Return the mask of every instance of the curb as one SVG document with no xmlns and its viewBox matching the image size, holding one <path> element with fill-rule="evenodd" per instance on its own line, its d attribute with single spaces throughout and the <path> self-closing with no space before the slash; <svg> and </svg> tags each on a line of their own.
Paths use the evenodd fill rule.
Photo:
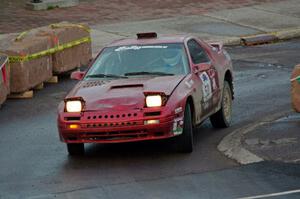
<svg viewBox="0 0 300 199">
<path fill-rule="evenodd" d="M 285 29 L 273 32 L 258 34 L 243 36 L 236 38 L 229 39 L 222 41 L 224 45 L 229 46 L 233 46 L 242 45 L 247 46 L 258 45 L 262 44 L 271 43 L 279 41 L 289 40 L 291 39 L 300 37 L 300 27 L 296 27 L 298 28 L 289 29 Z"/>
<path fill-rule="evenodd" d="M 295 38 L 300 37 L 300 28 L 296 28 L 292 29 L 288 29 L 275 32 L 272 33 L 281 40 L 286 40 Z"/>
<path fill-rule="evenodd" d="M 224 46 L 247 46 L 263 44 L 270 43 L 287 40 L 300 37 L 300 27 L 296 27 L 298 28 L 288 29 L 283 29 L 275 32 L 263 33 L 261 34 L 247 35 L 235 37 L 229 37 L 217 39 L 208 39 L 205 41 L 215 41 L 222 42 Z M 125 35 L 120 35 L 115 32 L 109 32 L 109 34 L 113 34 L 117 36 L 123 36 L 125 39 Z M 99 44 L 98 44 L 100 46 L 104 46 Z M 109 43 L 111 42 L 106 42 Z"/>
<path fill-rule="evenodd" d="M 271 33 L 265 33 L 267 34 L 262 34 L 254 35 L 243 37 L 240 38 L 240 44 L 246 46 L 250 46 L 264 44 L 276 42 L 280 39 L 275 35 Z"/>
<path fill-rule="evenodd" d="M 264 125 L 264 124 L 272 122 L 292 112 L 290 111 L 285 111 L 287 112 L 282 112 L 265 118 L 260 122 L 256 122 L 241 128 L 235 130 L 231 133 L 223 138 L 217 147 L 219 151 L 229 158 L 234 160 L 243 165 L 258 162 L 264 161 L 264 159 L 260 157 L 246 149 L 242 147 L 242 138 L 248 133 L 252 132 L 252 131 L 260 126 Z"/>
<path fill-rule="evenodd" d="M 26 4 L 26 8 L 30 10 L 40 11 L 41 10 L 48 10 L 56 8 L 62 8 L 76 6 L 79 4 L 79 0 L 65 0 L 47 1 L 44 0 L 37 3 L 31 2 L 33 1 L 28 1 Z"/>
<path fill-rule="evenodd" d="M 234 38 L 223 40 L 220 41 L 223 43 L 223 45 L 228 46 L 236 46 L 240 45 L 241 41 L 241 38 L 237 37 L 238 38 Z"/>
</svg>

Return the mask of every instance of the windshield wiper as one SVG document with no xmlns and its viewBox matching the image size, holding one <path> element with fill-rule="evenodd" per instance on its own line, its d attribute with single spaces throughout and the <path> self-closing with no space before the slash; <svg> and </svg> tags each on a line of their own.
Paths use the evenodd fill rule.
<svg viewBox="0 0 300 199">
<path fill-rule="evenodd" d="M 128 76 L 143 75 L 153 75 L 168 76 L 172 76 L 175 74 L 160 72 L 150 72 L 143 71 L 139 72 L 136 72 L 126 73 L 123 75 Z"/>
<path fill-rule="evenodd" d="M 88 75 L 85 77 L 92 78 L 127 78 L 129 77 L 119 75 L 109 74 L 90 74 L 92 75 Z"/>
</svg>

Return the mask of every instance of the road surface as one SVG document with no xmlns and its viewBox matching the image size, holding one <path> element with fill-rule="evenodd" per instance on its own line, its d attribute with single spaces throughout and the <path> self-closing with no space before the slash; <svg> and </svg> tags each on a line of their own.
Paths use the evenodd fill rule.
<svg viewBox="0 0 300 199">
<path fill-rule="evenodd" d="M 237 47 L 227 48 L 233 59 L 235 74 L 235 96 L 232 127 L 220 130 L 213 129 L 208 121 L 196 129 L 195 142 L 195 148 L 193 154 L 183 154 L 175 153 L 170 150 L 168 141 L 133 143 L 105 145 L 88 145 L 84 157 L 71 158 L 67 154 L 65 145 L 59 141 L 56 126 L 56 108 L 59 102 L 73 86 L 76 82 L 66 77 L 62 79 L 59 84 L 47 85 L 45 89 L 36 92 L 34 98 L 29 100 L 8 100 L 0 111 L 0 198 L 126 198 L 235 198 L 295 190 L 300 189 L 300 165 L 271 162 L 265 162 L 242 166 L 224 156 L 217 150 L 217 146 L 224 136 L 236 129 L 270 115 L 290 109 L 289 84 L 289 79 L 292 68 L 296 63 L 300 63 L 300 39 L 286 42 L 269 45 L 249 47 Z M 300 198 L 299 192 L 274 198 Z"/>
</svg>

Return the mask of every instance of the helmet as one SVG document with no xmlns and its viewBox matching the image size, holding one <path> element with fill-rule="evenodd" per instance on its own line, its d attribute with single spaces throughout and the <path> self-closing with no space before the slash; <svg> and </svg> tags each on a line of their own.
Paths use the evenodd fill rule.
<svg viewBox="0 0 300 199">
<path fill-rule="evenodd" d="M 180 62 L 181 56 L 181 50 L 179 49 L 167 49 L 169 48 L 165 49 L 162 55 L 162 58 L 165 63 L 171 66 L 175 66 Z"/>
</svg>

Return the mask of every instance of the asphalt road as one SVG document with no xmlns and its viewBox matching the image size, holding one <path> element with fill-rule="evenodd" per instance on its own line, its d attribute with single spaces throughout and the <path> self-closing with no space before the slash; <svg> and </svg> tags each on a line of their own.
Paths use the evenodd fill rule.
<svg viewBox="0 0 300 199">
<path fill-rule="evenodd" d="M 222 155 L 216 148 L 218 144 L 225 135 L 240 127 L 276 113 L 290 109 L 289 86 L 289 79 L 292 68 L 296 63 L 300 63 L 300 39 L 287 42 L 263 46 L 247 47 L 236 47 L 227 49 L 233 58 L 235 72 L 235 98 L 233 116 L 233 126 L 227 129 L 221 130 L 213 129 L 208 121 L 198 128 L 195 137 L 195 151 L 191 154 L 180 154 L 170 151 L 168 141 L 105 145 L 88 145 L 85 157 L 70 158 L 67 154 L 65 145 L 59 142 L 56 126 L 56 108 L 59 102 L 73 86 L 76 82 L 64 77 L 59 84 L 47 85 L 45 89 L 35 93 L 35 98 L 28 100 L 10 100 L 0 109 L 0 198 L 168 198 L 233 198 L 258 195 L 291 190 L 300 189 L 300 165 L 271 162 L 266 162 L 242 166 Z M 290 194 L 279 198 L 300 198 L 299 194 Z"/>
</svg>

